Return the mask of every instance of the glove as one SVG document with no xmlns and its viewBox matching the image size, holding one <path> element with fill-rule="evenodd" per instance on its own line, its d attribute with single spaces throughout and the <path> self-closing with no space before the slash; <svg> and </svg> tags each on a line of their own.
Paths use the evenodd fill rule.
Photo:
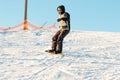
<svg viewBox="0 0 120 80">
<path fill-rule="evenodd" d="M 62 20 L 60 19 L 59 17 L 57 20 L 58 22 Z"/>
</svg>

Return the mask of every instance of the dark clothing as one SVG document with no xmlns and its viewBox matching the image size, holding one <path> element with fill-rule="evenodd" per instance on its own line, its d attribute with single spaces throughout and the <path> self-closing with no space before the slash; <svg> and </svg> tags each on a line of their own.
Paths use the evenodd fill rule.
<svg viewBox="0 0 120 80">
<path fill-rule="evenodd" d="M 61 14 L 57 20 L 58 21 L 60 25 L 60 29 L 66 30 L 70 30 L 70 17 L 69 13 L 65 12 L 66 13 Z"/>
<path fill-rule="evenodd" d="M 63 42 L 64 37 L 69 33 L 69 30 L 60 30 L 53 36 L 52 41 L 52 48 L 53 50 L 62 52 Z"/>
<path fill-rule="evenodd" d="M 65 7 L 62 5 L 58 7 L 57 10 L 59 9 L 59 8 L 63 11 L 58 13 L 60 14 L 58 19 L 56 20 L 59 22 L 60 26 L 60 30 L 53 36 L 52 41 L 52 51 L 54 51 L 60 53 L 62 52 L 63 42 L 64 39 L 67 34 L 69 33 L 70 29 L 70 17 L 69 13 L 65 12 Z"/>
</svg>

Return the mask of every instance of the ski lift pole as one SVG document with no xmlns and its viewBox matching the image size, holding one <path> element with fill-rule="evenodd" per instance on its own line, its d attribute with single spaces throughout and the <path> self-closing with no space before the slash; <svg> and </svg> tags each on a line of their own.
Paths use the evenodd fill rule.
<svg viewBox="0 0 120 80">
<path fill-rule="evenodd" d="M 28 0 L 25 0 L 24 5 L 25 3 L 24 8 L 24 25 L 23 30 L 28 30 L 27 23 L 27 12 Z"/>
</svg>

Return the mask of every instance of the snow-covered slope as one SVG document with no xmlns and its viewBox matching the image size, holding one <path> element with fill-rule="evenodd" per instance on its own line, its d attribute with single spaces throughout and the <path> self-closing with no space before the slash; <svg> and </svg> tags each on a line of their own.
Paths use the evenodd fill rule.
<svg viewBox="0 0 120 80">
<path fill-rule="evenodd" d="M 54 56 L 44 52 L 45 49 L 50 49 L 51 43 L 51 39 L 54 34 L 57 31 L 21 31 L 17 32 L 13 31 L 15 32 L 0 32 L 0 80 L 120 80 L 120 33 L 104 32 L 98 32 L 78 31 L 71 31 L 71 33 L 65 38 L 64 43 L 64 47 L 63 51 L 64 57 L 60 56 Z"/>
</svg>

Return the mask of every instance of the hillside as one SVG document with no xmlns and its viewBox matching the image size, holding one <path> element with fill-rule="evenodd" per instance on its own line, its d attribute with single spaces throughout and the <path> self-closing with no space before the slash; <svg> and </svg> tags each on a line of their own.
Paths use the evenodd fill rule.
<svg viewBox="0 0 120 80">
<path fill-rule="evenodd" d="M 82 31 L 71 31 L 71 33 L 65 38 L 64 43 L 64 47 L 63 54 L 65 55 L 64 57 L 60 56 L 54 56 L 44 52 L 45 49 L 50 49 L 52 36 L 54 35 L 56 31 L 44 30 L 45 31 L 40 30 L 38 31 L 16 31 L 4 32 L 0 32 L 0 80 L 120 80 L 120 33 L 110 32 L 102 32 Z"/>
</svg>

